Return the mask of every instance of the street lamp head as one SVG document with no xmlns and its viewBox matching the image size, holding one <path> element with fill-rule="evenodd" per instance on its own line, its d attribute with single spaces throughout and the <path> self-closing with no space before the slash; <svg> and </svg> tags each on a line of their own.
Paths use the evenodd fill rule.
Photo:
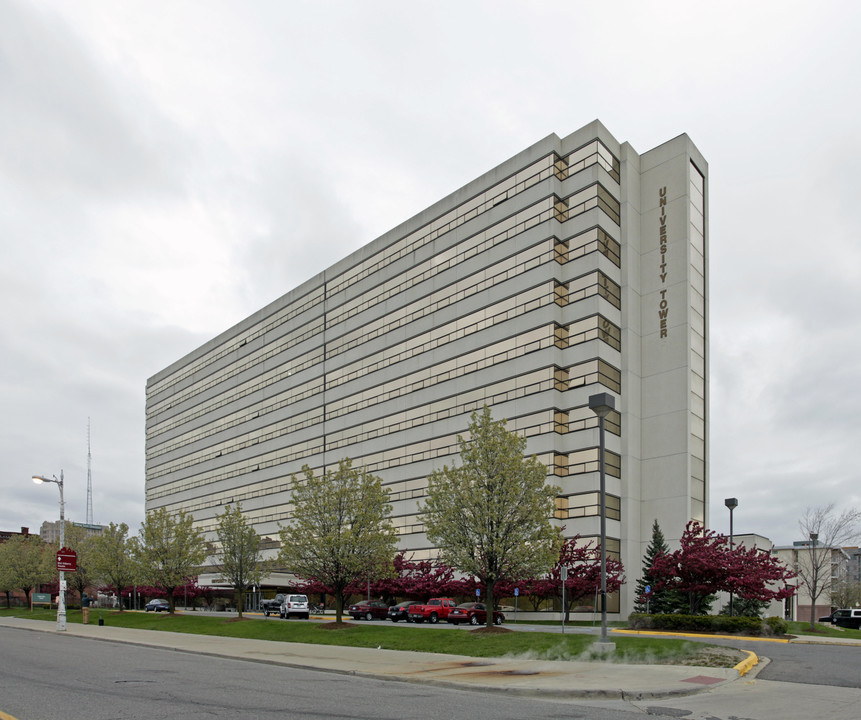
<svg viewBox="0 0 861 720">
<path fill-rule="evenodd" d="M 32 479 L 34 483 L 39 484 L 46 482 L 46 479 L 40 476 L 33 476 Z"/>
<path fill-rule="evenodd" d="M 812 531 L 809 535 L 811 541 L 815 543 L 818 539 L 818 533 L 814 533 Z"/>
<path fill-rule="evenodd" d="M 599 393 L 589 397 L 589 408 L 600 418 L 606 417 L 609 413 L 615 409 L 615 401 L 613 396 L 608 393 Z"/>
<path fill-rule="evenodd" d="M 33 475 L 32 478 L 33 482 L 37 484 L 41 484 L 50 482 L 55 483 L 61 486 L 63 485 L 62 479 L 57 479 L 56 477 L 48 478 L 43 476 Z"/>
<path fill-rule="evenodd" d="M 738 506 L 738 498 L 725 498 L 725 506 L 732 511 Z"/>
</svg>

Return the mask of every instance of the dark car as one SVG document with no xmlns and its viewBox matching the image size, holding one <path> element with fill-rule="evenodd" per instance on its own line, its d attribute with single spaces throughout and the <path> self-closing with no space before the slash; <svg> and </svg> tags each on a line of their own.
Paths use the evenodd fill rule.
<svg viewBox="0 0 861 720">
<path fill-rule="evenodd" d="M 833 614 L 834 619 L 833 623 L 838 627 L 853 629 L 861 629 L 861 609 L 838 609 Z"/>
<path fill-rule="evenodd" d="M 820 617 L 817 622 L 824 623 L 828 623 L 833 624 L 834 622 L 834 613 L 831 614 L 831 615 Z"/>
<path fill-rule="evenodd" d="M 468 623 L 472 625 L 485 625 L 487 618 L 487 612 L 485 604 L 478 602 L 463 603 L 452 609 L 447 618 L 447 622 L 457 625 L 461 623 Z M 493 623 L 496 625 L 502 625 L 505 619 L 504 613 L 498 611 L 493 611 Z"/>
<path fill-rule="evenodd" d="M 170 606 L 168 601 L 163 599 L 153 599 L 146 604 L 144 608 L 146 612 L 153 611 L 157 612 L 170 610 Z"/>
<path fill-rule="evenodd" d="M 386 603 L 380 600 L 364 601 L 351 605 L 348 609 L 348 613 L 355 619 L 364 619 L 368 620 L 379 619 L 386 619 L 388 611 L 388 607 Z"/>
<path fill-rule="evenodd" d="M 416 601 L 405 601 L 389 607 L 388 610 L 387 617 L 394 622 L 402 620 L 409 622 L 408 612 L 409 606 Z"/>
</svg>

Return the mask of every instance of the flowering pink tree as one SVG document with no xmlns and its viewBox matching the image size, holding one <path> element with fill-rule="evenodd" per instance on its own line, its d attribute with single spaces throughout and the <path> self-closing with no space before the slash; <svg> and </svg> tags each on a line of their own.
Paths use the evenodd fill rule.
<svg viewBox="0 0 861 720">
<path fill-rule="evenodd" d="M 768 601 L 792 596 L 796 589 L 787 582 L 796 576 L 767 551 L 739 546 L 729 549 L 727 537 L 707 529 L 696 521 L 689 521 L 677 551 L 656 555 L 650 574 L 659 589 L 679 590 L 688 594 L 691 614 L 701 614 L 707 597 L 720 591 L 733 593 L 742 598 Z"/>
</svg>

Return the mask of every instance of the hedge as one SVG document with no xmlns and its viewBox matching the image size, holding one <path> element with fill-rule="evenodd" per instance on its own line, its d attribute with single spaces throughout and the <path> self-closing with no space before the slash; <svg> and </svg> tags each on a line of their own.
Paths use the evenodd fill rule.
<svg viewBox="0 0 861 720">
<path fill-rule="evenodd" d="M 760 635 L 768 636 L 786 634 L 788 627 L 787 621 L 777 617 L 761 618 L 713 615 L 654 614 L 634 613 L 629 616 L 628 627 L 634 629 L 684 631 L 733 634 Z"/>
</svg>

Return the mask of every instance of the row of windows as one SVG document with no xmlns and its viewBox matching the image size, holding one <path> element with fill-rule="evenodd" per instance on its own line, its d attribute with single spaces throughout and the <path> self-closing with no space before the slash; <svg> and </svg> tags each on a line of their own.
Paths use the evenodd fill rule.
<svg viewBox="0 0 861 720">
<path fill-rule="evenodd" d="M 439 421 L 478 410 L 486 404 L 490 406 L 551 390 L 555 384 L 552 370 L 547 368 L 464 392 L 410 409 L 364 422 L 359 425 L 327 435 L 327 449 L 332 450 Z"/>
<path fill-rule="evenodd" d="M 537 307 L 535 298 L 542 292 L 534 287 L 520 306 L 510 307 L 513 303 L 524 300 L 524 295 L 511 298 L 492 308 L 509 306 L 508 310 L 500 313 L 490 319 L 476 322 L 477 318 L 487 315 L 487 308 L 426 334 L 427 340 L 412 339 L 390 350 L 388 355 L 373 368 L 369 367 L 362 361 L 353 364 L 353 370 L 347 380 L 412 356 L 443 343 L 448 342 Z M 600 273 L 590 273 L 568 284 L 570 298 L 570 287 L 577 288 L 577 299 L 581 299 L 584 292 L 612 293 L 617 286 Z M 151 424 L 147 437 L 152 437 L 200 415 L 202 409 L 189 409 L 165 422 Z M 318 362 L 318 355 L 310 358 L 297 358 L 286 371 L 284 366 L 270 371 L 267 375 L 271 384 L 293 373 L 314 365 Z M 256 391 L 260 386 L 260 378 L 255 378 L 215 398 L 207 406 L 210 410 L 223 405 L 227 398 L 234 400 L 248 393 L 249 387 Z M 600 333 L 600 338 L 618 350 L 619 346 L 620 330 L 604 319 Z M 329 374 L 327 386 L 334 387 L 343 382 L 342 373 L 346 371 L 342 369 Z M 583 328 L 574 328 L 575 334 L 569 337 L 569 344 L 575 344 L 592 338 L 582 334 Z M 451 333 L 451 329 L 470 321 L 476 324 Z M 553 298 L 559 303 L 559 286 L 554 285 Z M 218 423 L 219 430 L 236 424 Z M 298 398 L 295 392 L 290 399 L 295 402 Z M 170 447 L 176 447 L 179 443 L 175 441 Z"/>
<path fill-rule="evenodd" d="M 563 222 L 595 207 L 601 207 L 619 224 L 619 205 L 600 184 L 593 184 L 564 200 L 552 195 L 461 241 L 456 245 L 440 252 L 423 262 L 416 264 L 358 297 L 339 306 L 327 314 L 327 328 L 341 323 L 352 316 L 381 303 L 411 287 L 440 273 L 480 253 L 548 220 L 552 217 Z"/>
<path fill-rule="evenodd" d="M 304 341 L 316 336 L 322 331 L 322 318 L 316 318 L 302 324 L 273 342 L 267 344 L 246 356 L 241 362 L 236 362 L 214 373 L 182 390 L 177 391 L 167 396 L 163 400 L 149 404 L 147 410 L 148 417 L 153 417 L 160 412 L 208 390 L 247 370 L 259 366 L 267 360 L 284 352 Z"/>
<path fill-rule="evenodd" d="M 313 321 L 278 341 L 274 347 L 267 347 L 257 351 L 243 363 L 233 365 L 200 383 L 196 383 L 188 388 L 148 407 L 147 413 L 150 417 L 218 384 L 231 376 L 239 373 L 289 348 L 319 332 L 317 324 Z M 436 264 L 439 254 L 425 264 L 417 266 L 398 278 L 387 283 L 372 297 L 368 298 L 366 294 L 331 313 L 327 319 L 328 328 L 344 320 L 348 317 L 384 300 L 392 295 L 400 292 L 426 276 L 431 277 L 445 268 Z M 620 308 L 620 291 L 617 285 L 602 275 L 603 280 L 597 289 L 599 293 Z M 571 197 L 576 200 L 586 197 L 587 202 L 598 199 L 591 194 L 605 192 L 601 186 L 593 185 Z M 518 268 L 507 268 L 507 276 L 501 280 L 511 276 L 516 271 L 521 273 L 529 268 L 525 265 Z M 529 223 L 529 219 L 510 228 L 517 233 L 521 232 Z M 333 353 L 349 349 L 337 347 L 337 341 Z M 487 242 L 497 242 L 500 238 L 494 237 Z M 444 266 L 455 261 L 442 260 Z M 357 337 L 348 348 L 359 343 Z M 542 204 L 547 205 L 551 202 L 547 198 Z M 426 315 L 431 309 L 421 312 Z M 555 206 L 561 204 L 557 199 Z M 553 212 L 548 208 L 545 213 Z"/>
<path fill-rule="evenodd" d="M 602 253 L 618 267 L 621 267 L 621 245 L 598 226 L 596 226 L 586 231 L 565 240 L 558 242 L 556 246 L 557 261 L 563 264 L 596 251 Z"/>
<path fill-rule="evenodd" d="M 550 346 L 554 343 L 553 326 L 545 326 L 454 358 L 335 401 L 328 404 L 325 414 L 330 419 L 463 376 Z M 294 387 L 271 400 L 231 413 L 199 429 L 192 430 L 163 444 L 150 443 L 146 457 L 151 460 L 185 445 L 282 409 L 322 390 L 321 378 L 317 378 L 310 386 Z M 599 382 L 615 392 L 621 392 L 621 373 L 606 361 L 595 359 L 556 372 L 556 388 L 561 390 Z M 306 427 L 319 419 L 320 409 L 313 409 L 290 419 L 290 425 L 284 426 L 284 434 Z M 220 404 L 226 400 L 237 400 L 237 393 L 229 392 L 215 398 L 212 402 Z M 214 457 L 228 449 L 210 449 L 208 457 Z M 150 472 L 151 477 L 165 474 Z"/>
<path fill-rule="evenodd" d="M 442 325 L 436 327 L 429 331 L 386 348 L 385 355 L 376 354 L 369 358 L 363 358 L 336 369 L 327 372 L 327 386 L 331 388 L 361 377 L 489 328 L 553 303 L 553 282 L 537 286 L 499 302 Z"/>
<path fill-rule="evenodd" d="M 554 517 L 561 520 L 600 515 L 600 492 L 588 492 L 564 496 L 560 496 L 555 499 L 555 508 Z M 614 520 L 621 520 L 621 499 L 617 496 L 605 493 L 606 518 Z"/>
<path fill-rule="evenodd" d="M 404 418 L 413 418 L 406 428 L 480 408 L 485 402 L 493 404 L 554 388 L 564 391 L 569 388 L 598 382 L 617 392 L 621 391 L 621 373 L 603 360 L 594 359 L 565 370 L 559 369 L 538 371 L 524 377 L 514 378 L 459 396 L 460 403 L 450 407 L 451 400 L 443 401 L 402 413 Z M 519 349 L 527 350 L 542 330 L 536 330 L 519 339 L 526 344 L 510 346 L 508 352 L 488 355 L 488 347 L 425 370 L 425 377 L 417 380 L 413 374 L 407 377 L 413 381 L 406 387 L 402 378 L 334 403 L 327 410 L 329 419 L 400 395 L 398 389 L 408 393 L 422 387 L 432 386 L 461 374 L 458 369 L 469 372 L 479 369 L 476 356 L 483 357 L 491 364 L 508 360 Z M 175 471 L 286 435 L 319 422 L 323 419 L 323 408 L 317 407 L 300 414 L 185 456 L 158 469 L 150 463 L 147 477 L 154 479 Z M 212 425 L 176 438 L 170 443 L 148 448 L 148 461 L 187 444 L 285 407 L 296 401 L 296 393 L 291 393 L 285 398 L 261 407 L 235 412 Z M 389 417 L 364 424 L 362 432 L 346 431 L 330 436 L 330 450 L 401 429 L 404 421 Z M 594 413 L 585 413 L 556 422 L 555 432 L 568 432 L 595 426 Z M 607 430 L 620 435 L 619 413 L 611 413 L 606 422 Z M 544 347 L 552 342 L 546 327 Z M 513 341 L 506 341 L 496 346 L 507 345 Z M 307 388 L 298 391 L 306 396 Z M 320 383 L 314 385 L 320 391 Z"/>
<path fill-rule="evenodd" d="M 229 404 L 262 390 L 271 391 L 276 384 L 287 379 L 296 373 L 312 367 L 321 367 L 323 363 L 323 348 L 316 348 L 308 353 L 297 358 L 289 364 L 280 364 L 263 374 L 253 377 L 239 385 L 226 389 L 197 405 L 188 408 L 157 423 L 149 423 L 146 435 L 148 441 L 158 435 L 192 421 Z M 290 390 L 291 402 L 296 402 L 316 394 L 322 390 L 322 378 L 314 378 Z"/>
<path fill-rule="evenodd" d="M 547 325 L 444 361 L 435 365 L 424 367 L 406 375 L 331 402 L 327 405 L 327 416 L 335 417 L 393 399 L 500 364 L 549 347 L 554 344 L 553 325 Z"/>
<path fill-rule="evenodd" d="M 562 349 L 595 339 L 601 340 L 616 350 L 621 350 L 621 329 L 613 323 L 600 315 L 593 315 L 571 323 L 567 326 L 557 325 L 555 330 L 556 346 Z"/>
<path fill-rule="evenodd" d="M 595 295 L 601 296 L 618 309 L 621 309 L 621 289 L 619 285 L 610 279 L 600 271 L 594 271 L 565 283 L 557 282 L 555 288 L 556 303 L 561 306 L 576 302 Z"/>
<path fill-rule="evenodd" d="M 175 505 L 193 513 L 211 508 L 246 502 L 256 497 L 267 496 L 292 489 L 293 478 L 289 476 L 245 484 L 240 487 L 209 494 L 193 503 L 186 502 Z M 577 454 L 566 455 L 555 453 L 539 455 L 537 459 L 548 467 L 548 474 L 563 477 L 572 475 L 571 468 L 587 467 L 586 472 L 597 472 L 597 448 L 592 448 Z M 410 499 L 420 499 L 426 497 L 427 477 L 397 481 L 386 486 L 390 503 Z M 575 502 L 562 498 L 557 500 L 556 518 L 561 518 L 559 513 L 562 506 L 570 509 L 567 517 L 579 517 L 593 514 L 589 508 L 598 502 L 590 502 L 590 498 L 598 493 L 585 493 L 569 496 L 580 499 Z M 275 507 L 269 507 L 262 510 L 246 512 L 246 516 L 256 523 L 274 520 L 286 521 L 292 518 L 292 503 L 288 502 Z M 606 458 L 607 474 L 618 476 L 613 470 L 617 467 L 619 456 L 608 451 Z M 609 495 L 607 502 L 608 516 L 613 520 L 617 506 Z M 150 501 L 169 494 L 161 491 L 151 496 Z M 323 472 L 323 468 L 315 468 L 315 473 Z"/>
<path fill-rule="evenodd" d="M 523 274 L 552 258 L 552 240 L 545 240 L 539 244 L 452 284 L 414 302 L 389 312 L 383 317 L 362 325 L 327 343 L 327 357 L 332 357 L 373 339 L 481 292 L 493 286 Z M 327 328 L 333 324 L 327 317 Z"/>
<path fill-rule="evenodd" d="M 172 480 L 156 488 L 148 488 L 147 499 L 151 501 L 184 490 L 189 490 L 220 481 L 231 479 L 314 455 L 324 450 L 324 439 L 313 438 L 303 442 L 292 443 L 289 447 L 276 449 L 245 460 L 239 461 L 186 478 Z M 355 463 L 362 466 L 369 472 L 378 473 L 386 469 L 456 454 L 459 450 L 457 434 L 433 438 L 403 446 L 352 458 Z M 529 436 L 554 432 L 556 428 L 554 410 L 547 410 L 542 412 L 513 419 L 508 424 L 510 430 Z M 593 448 L 568 454 L 564 475 L 597 471 L 597 450 Z M 607 473 L 619 477 L 620 457 L 608 451 L 606 461 Z M 161 476 L 168 471 L 148 473 L 148 481 Z M 557 457 L 555 473 L 560 476 L 560 462 Z"/>
<path fill-rule="evenodd" d="M 293 319 L 310 309 L 319 306 L 323 300 L 324 292 L 322 287 L 318 287 L 278 311 L 264 320 L 238 335 L 226 344 L 212 350 L 180 370 L 148 386 L 147 391 L 147 397 L 153 397 L 206 367 L 233 353 L 253 340 L 266 334 L 274 329 L 284 327 Z"/>
<path fill-rule="evenodd" d="M 554 174 L 561 180 L 592 165 L 601 165 L 617 183 L 619 179 L 619 161 L 600 141 L 594 140 L 563 159 L 554 153 L 541 159 L 390 246 L 381 250 L 382 258 L 362 263 L 347 271 L 329 284 L 330 295 L 388 265 L 438 237 Z M 234 338 L 229 344 L 213 350 L 174 374 L 152 383 L 147 390 L 148 396 L 153 397 L 241 347 L 320 303 L 323 288 L 316 288 L 311 293 L 281 309 L 263 323 L 250 328 Z M 618 225 L 618 211 L 615 218 Z"/>
<path fill-rule="evenodd" d="M 410 234 L 381 250 L 372 257 L 348 270 L 332 282 L 329 290 L 333 294 L 414 252 L 426 244 L 447 233 L 553 175 L 562 180 L 577 172 L 596 164 L 608 171 L 615 181 L 619 183 L 619 162 L 600 141 L 595 140 L 572 153 L 564 160 L 554 153 L 544 157 L 527 167 L 508 177 Z"/>
</svg>

